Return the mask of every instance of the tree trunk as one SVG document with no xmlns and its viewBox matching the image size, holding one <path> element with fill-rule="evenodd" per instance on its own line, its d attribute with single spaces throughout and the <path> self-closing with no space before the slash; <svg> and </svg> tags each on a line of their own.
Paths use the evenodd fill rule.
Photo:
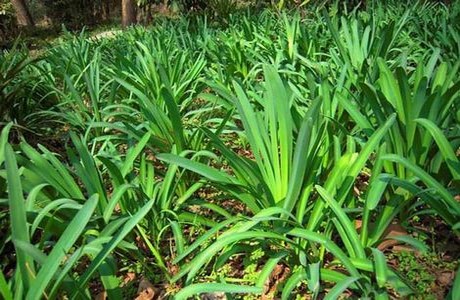
<svg viewBox="0 0 460 300">
<path fill-rule="evenodd" d="M 16 12 L 17 22 L 18 20 L 18 25 L 23 26 L 31 27 L 34 26 L 34 22 L 31 15 L 26 2 L 25 0 L 12 0 L 12 4 Z"/>
<path fill-rule="evenodd" d="M 122 26 L 125 27 L 129 26 L 135 23 L 136 19 L 134 0 L 122 0 Z"/>
<path fill-rule="evenodd" d="M 102 5 L 102 18 L 105 22 L 106 21 L 110 18 L 110 5 L 109 1 L 104 1 Z"/>
</svg>

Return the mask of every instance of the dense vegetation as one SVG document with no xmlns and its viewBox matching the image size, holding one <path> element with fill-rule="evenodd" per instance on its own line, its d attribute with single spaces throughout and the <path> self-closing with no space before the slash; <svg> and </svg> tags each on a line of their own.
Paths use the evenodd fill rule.
<svg viewBox="0 0 460 300">
<path fill-rule="evenodd" d="M 150 27 L 134 27 L 108 38 L 91 38 L 84 32 L 77 36 L 67 35 L 51 46 L 32 53 L 18 45 L 0 54 L 0 112 L 3 127 L 0 138 L 0 294 L 5 299 L 89 299 L 104 290 L 109 299 L 132 298 L 140 278 L 153 284 L 156 296 L 184 299 L 202 293 L 223 292 L 247 299 L 304 299 L 348 297 L 378 299 L 412 296 L 428 297 L 425 277 L 414 278 L 412 256 L 436 257 L 436 243 L 449 240 L 450 258 L 442 262 L 452 270 L 457 270 L 460 223 L 460 2 L 447 6 L 430 2 L 407 5 L 368 3 L 366 9 L 346 11 L 337 3 L 321 10 L 313 6 L 293 12 L 269 11 L 226 15 L 226 20 L 201 17 L 158 19 Z M 460 276 L 445 285 L 439 297 L 460 298 Z M 389 262 L 399 255 L 401 268 Z M 402 255 L 394 248 L 397 244 L 409 253 Z M 136 285 L 126 279 L 134 274 Z"/>
</svg>

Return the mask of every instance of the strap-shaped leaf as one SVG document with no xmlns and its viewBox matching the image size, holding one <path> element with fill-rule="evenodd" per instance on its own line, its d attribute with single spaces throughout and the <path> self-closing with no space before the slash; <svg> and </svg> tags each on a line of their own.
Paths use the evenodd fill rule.
<svg viewBox="0 0 460 300">
<path fill-rule="evenodd" d="M 14 151 L 10 145 L 6 144 L 4 149 L 8 191 L 8 201 L 10 213 L 11 233 L 13 243 L 16 241 L 20 241 L 26 243 L 30 243 L 29 233 L 25 207 L 25 202 L 20 178 L 20 174 L 17 165 Z M 32 279 L 35 275 L 35 270 L 32 257 L 20 248 L 16 248 L 17 264 L 25 288 L 28 289 L 32 283 Z"/>
<path fill-rule="evenodd" d="M 53 248 L 53 249 L 42 266 L 31 286 L 26 299 L 40 299 L 44 294 L 47 286 L 70 249 L 80 236 L 92 216 L 98 201 L 98 195 L 94 195 L 88 199 L 81 209 L 79 210 Z"/>
</svg>

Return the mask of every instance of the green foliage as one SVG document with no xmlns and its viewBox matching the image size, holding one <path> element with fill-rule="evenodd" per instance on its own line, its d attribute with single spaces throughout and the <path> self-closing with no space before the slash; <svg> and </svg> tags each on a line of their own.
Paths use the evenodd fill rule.
<svg viewBox="0 0 460 300">
<path fill-rule="evenodd" d="M 445 270 L 456 270 L 458 263 L 452 262 L 448 262 L 434 253 L 416 254 L 403 251 L 395 254 L 392 254 L 390 258 L 397 261 L 398 271 L 405 274 L 407 279 L 414 285 L 417 292 L 415 298 L 420 299 L 436 299 L 435 291 L 436 285 L 437 275 Z"/>
<path fill-rule="evenodd" d="M 39 60 L 30 58 L 27 52 L 23 51 L 17 43 L 12 50 L 0 52 L 0 119 L 3 124 L 12 121 L 20 125 L 33 129 L 34 125 L 32 120 L 30 120 L 29 116 L 38 110 L 48 108 L 56 103 L 54 98 L 49 95 L 51 89 L 50 82 L 51 78 L 44 72 L 43 65 Z"/>
<path fill-rule="evenodd" d="M 455 19 L 455 8 L 435 10 L 436 4 L 370 4 L 367 10 L 338 13 L 338 2 L 325 11 L 313 5 L 308 13 L 283 11 L 286 1 L 272 1 L 280 10 L 256 13 L 233 11 L 236 1 L 213 1 L 214 19 L 225 18 L 226 27 L 216 27 L 206 18 L 157 19 L 151 28 L 134 27 L 109 38 L 91 38 L 84 32 L 77 36 L 66 35 L 57 45 L 44 49 L 36 60 L 18 49 L 1 55 L 0 103 L 3 127 L 0 139 L 0 222 L 5 231 L 1 241 L 0 292 L 3 298 L 90 298 L 94 282 L 100 282 L 110 298 L 123 298 L 122 277 L 127 270 L 142 274 L 180 300 L 202 293 L 223 292 L 229 294 L 252 293 L 246 297 L 261 297 L 279 267 L 289 269 L 273 291 L 275 298 L 292 299 L 301 291 L 318 298 L 335 299 L 345 293 L 364 298 L 388 299 L 394 291 L 400 295 L 426 291 L 431 275 L 418 267 L 410 256 L 402 256 L 399 272 L 388 265 L 388 253 L 378 249 L 382 242 L 391 239 L 425 253 L 428 246 L 409 235 L 387 236 L 389 225 L 430 216 L 444 222 L 455 236 L 460 231 L 460 205 L 455 197 L 460 194 L 459 134 L 460 106 L 458 24 L 441 21 Z M 37 139 L 17 138 L 12 130 L 21 127 L 41 133 Z M 419 286 L 409 283 L 416 277 L 421 280 Z M 13 248 L 16 260 L 6 255 Z"/>
</svg>

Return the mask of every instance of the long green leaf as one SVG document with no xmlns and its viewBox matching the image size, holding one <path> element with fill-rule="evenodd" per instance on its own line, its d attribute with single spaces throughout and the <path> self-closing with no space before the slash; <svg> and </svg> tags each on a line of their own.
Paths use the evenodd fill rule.
<svg viewBox="0 0 460 300">
<path fill-rule="evenodd" d="M 201 163 L 195 162 L 177 155 L 165 153 L 157 155 L 158 159 L 165 161 L 169 163 L 175 164 L 199 174 L 213 181 L 224 184 L 238 184 L 232 177 L 225 173 L 214 169 Z"/>
<path fill-rule="evenodd" d="M 25 204 L 19 171 L 17 165 L 14 151 L 10 145 L 6 144 L 4 148 L 6 169 L 9 202 L 12 242 L 19 241 L 26 243 L 30 243 L 28 226 L 26 215 Z M 22 249 L 16 248 L 17 264 L 21 275 L 22 283 L 27 291 L 32 283 L 35 274 L 35 270 L 32 258 L 25 252 Z"/>
<path fill-rule="evenodd" d="M 13 299 L 13 295 L 8 285 L 4 276 L 3 271 L 0 270 L 0 295 L 6 300 L 11 300 Z"/>
<path fill-rule="evenodd" d="M 326 300 L 333 300 L 338 299 L 341 294 L 347 289 L 349 288 L 351 284 L 358 280 L 358 278 L 354 277 L 349 277 L 338 283 L 327 293 L 325 298 L 323 299 Z"/>
<path fill-rule="evenodd" d="M 82 275 L 78 281 L 80 287 L 83 287 L 90 279 L 92 275 L 104 261 L 118 245 L 133 229 L 150 211 L 156 199 L 152 199 L 143 206 L 139 208 L 138 212 L 131 217 L 103 248 L 90 264 L 87 269 Z M 75 294 L 70 298 L 74 299 L 78 296 Z"/>
<path fill-rule="evenodd" d="M 82 233 L 90 219 L 97 205 L 98 199 L 98 195 L 96 194 L 89 198 L 83 207 L 78 212 L 69 224 L 66 229 L 53 248 L 53 249 L 42 266 L 31 286 L 26 299 L 41 299 L 44 294 L 46 289 L 55 273 L 58 269 L 63 259 Z"/>
</svg>

